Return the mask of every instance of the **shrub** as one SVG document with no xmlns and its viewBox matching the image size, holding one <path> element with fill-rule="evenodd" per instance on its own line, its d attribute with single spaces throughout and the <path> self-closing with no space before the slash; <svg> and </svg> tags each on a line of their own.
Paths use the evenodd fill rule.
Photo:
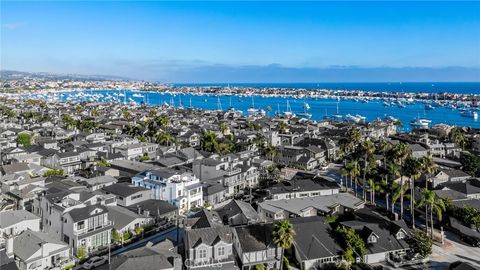
<svg viewBox="0 0 480 270">
<path fill-rule="evenodd" d="M 81 260 L 85 259 L 87 255 L 86 248 L 83 246 L 81 246 L 77 248 L 77 250 L 76 257 L 80 260 Z"/>
</svg>

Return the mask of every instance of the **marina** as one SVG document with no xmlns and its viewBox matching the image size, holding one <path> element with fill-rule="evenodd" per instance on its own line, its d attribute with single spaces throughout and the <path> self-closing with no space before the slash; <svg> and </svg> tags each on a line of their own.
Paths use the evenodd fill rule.
<svg viewBox="0 0 480 270">
<path fill-rule="evenodd" d="M 313 96 L 304 95 L 298 96 L 257 94 L 256 92 L 241 95 L 233 94 L 224 94 L 220 91 L 212 92 L 187 93 L 176 91 L 151 92 L 134 90 L 80 90 L 78 91 L 31 93 L 27 95 L 21 94 L 22 98 L 44 99 L 52 101 L 81 102 L 118 102 L 135 106 L 147 105 L 152 106 L 170 106 L 178 108 L 185 108 L 185 103 L 190 108 L 213 110 L 235 110 L 240 111 L 245 115 L 275 116 L 288 118 L 295 117 L 313 120 L 331 119 L 358 122 L 372 121 L 378 119 L 391 119 L 399 120 L 402 124 L 400 129 L 406 131 L 416 128 L 422 128 L 438 124 L 444 124 L 480 128 L 480 123 L 478 119 L 478 110 L 476 101 L 470 99 L 468 94 L 454 100 L 422 99 L 417 96 L 403 97 L 384 97 L 375 95 L 354 97 L 336 92 Z"/>
</svg>

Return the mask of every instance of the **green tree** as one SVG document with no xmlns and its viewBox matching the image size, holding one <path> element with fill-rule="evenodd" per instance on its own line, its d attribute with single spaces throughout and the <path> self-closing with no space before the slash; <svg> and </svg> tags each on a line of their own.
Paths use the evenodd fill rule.
<svg viewBox="0 0 480 270">
<path fill-rule="evenodd" d="M 415 184 L 414 186 L 415 181 L 419 179 L 422 174 L 423 170 L 422 164 L 420 159 L 411 157 L 406 160 L 404 165 L 405 169 L 405 173 L 410 179 L 410 209 L 412 220 L 412 227 L 415 228 L 415 193 Z"/>
<path fill-rule="evenodd" d="M 103 159 L 101 159 L 97 162 L 97 166 L 106 167 L 110 167 L 111 165 L 108 161 L 102 158 Z"/>
<path fill-rule="evenodd" d="M 412 249 L 417 253 L 424 258 L 428 257 L 432 252 L 432 241 L 425 232 L 419 230 L 415 230 L 412 237 L 411 236 L 408 240 Z"/>
<path fill-rule="evenodd" d="M 280 152 L 279 152 L 278 148 L 274 146 L 271 144 L 267 144 L 267 145 L 264 150 L 265 154 L 265 155 L 269 160 L 273 161 L 274 158 L 278 156 Z"/>
<path fill-rule="evenodd" d="M 357 179 L 361 172 L 360 170 L 360 166 L 358 160 L 353 160 L 346 164 L 346 170 L 349 172 L 351 181 L 350 185 L 352 188 L 352 179 L 353 179 L 355 183 L 355 188 L 354 186 L 355 192 L 355 196 L 357 196 L 358 184 L 358 179 Z"/>
<path fill-rule="evenodd" d="M 123 235 L 123 240 L 124 242 L 129 240 L 131 237 L 131 235 L 130 230 L 129 232 L 128 230 L 124 232 Z"/>
<path fill-rule="evenodd" d="M 354 229 L 346 227 L 342 225 L 339 225 L 336 229 L 335 231 L 337 235 L 343 243 L 343 244 L 346 249 L 351 248 L 352 248 L 354 253 L 358 254 L 362 259 L 366 255 L 367 251 L 365 244 L 363 240 L 360 236 Z M 343 255 L 346 256 L 346 254 Z M 352 256 L 353 258 L 353 253 Z"/>
<path fill-rule="evenodd" d="M 428 212 L 427 210 L 430 210 L 431 235 L 432 240 L 433 238 L 433 232 L 434 228 L 433 223 L 433 212 L 435 212 L 439 221 L 441 221 L 443 216 L 443 212 L 447 211 L 446 210 L 446 207 L 443 199 L 438 198 L 438 200 L 435 196 L 434 192 L 427 189 L 422 189 L 421 194 L 421 198 L 418 204 L 418 207 L 426 206 L 430 209 L 426 209 L 426 220 L 428 219 Z M 426 221 L 426 228 L 428 228 L 428 222 Z"/>
<path fill-rule="evenodd" d="M 363 163 L 364 161 L 363 172 L 362 191 L 362 195 L 365 201 L 366 201 L 366 187 L 367 183 L 366 176 L 369 171 L 369 168 L 368 161 L 375 151 L 375 146 L 372 141 L 368 140 L 365 140 L 360 146 L 360 155 L 363 156 Z"/>
<path fill-rule="evenodd" d="M 140 235 L 144 232 L 144 229 L 142 227 L 139 227 L 135 228 L 135 235 L 139 236 Z"/>
<path fill-rule="evenodd" d="M 155 122 L 161 127 L 168 127 L 170 124 L 170 118 L 167 116 L 159 116 L 155 118 Z"/>
<path fill-rule="evenodd" d="M 400 165 L 400 168 L 404 168 L 403 167 L 404 163 L 407 158 L 411 156 L 411 150 L 407 144 L 403 143 L 399 143 L 392 148 L 392 154 L 394 162 L 395 162 Z M 402 218 L 403 220 L 404 204 L 404 189 L 399 189 L 403 192 L 400 195 L 400 218 Z M 404 185 L 403 170 L 401 169 L 400 172 L 401 181 L 400 185 L 403 187 Z"/>
<path fill-rule="evenodd" d="M 76 257 L 80 260 L 82 260 L 86 258 L 87 256 L 86 248 L 84 246 L 80 246 L 77 248 Z"/>
<path fill-rule="evenodd" d="M 32 135 L 31 135 L 27 133 L 21 133 L 17 135 L 16 141 L 18 145 L 21 145 L 25 147 L 28 146 L 30 146 L 32 142 Z"/>
<path fill-rule="evenodd" d="M 71 117 L 70 115 L 66 114 L 64 114 L 62 118 L 63 121 L 67 129 L 71 129 L 75 127 L 76 125 L 76 120 Z"/>
<path fill-rule="evenodd" d="M 473 176 L 475 176 L 479 177 L 480 175 L 480 157 L 473 155 L 474 154 L 464 152 L 463 154 L 462 152 L 460 159 L 460 163 L 462 164 L 463 168 L 464 171 Z"/>
<path fill-rule="evenodd" d="M 111 237 L 114 243 L 115 242 L 121 242 L 121 235 L 116 229 L 112 228 L 111 235 L 112 235 Z"/>
<path fill-rule="evenodd" d="M 282 220 L 276 223 L 275 222 L 273 233 L 273 239 L 276 246 L 282 249 L 281 260 L 280 259 L 281 263 L 281 270 L 283 266 L 283 261 L 285 249 L 290 249 L 293 243 L 293 237 L 295 233 L 293 226 L 288 220 Z"/>
<path fill-rule="evenodd" d="M 205 151 L 211 152 L 215 152 L 216 146 L 218 143 L 218 139 L 216 135 L 212 131 L 206 130 L 202 135 L 200 142 L 201 149 Z"/>
<path fill-rule="evenodd" d="M 156 139 L 157 143 L 161 144 L 162 145 L 169 146 L 173 143 L 175 142 L 175 138 L 170 133 L 166 132 L 160 132 L 156 135 Z"/>
<path fill-rule="evenodd" d="M 466 141 L 465 135 L 463 131 L 464 130 L 462 130 L 458 128 L 454 128 L 450 131 L 449 136 L 450 140 L 454 142 L 455 144 L 459 146 L 463 149 L 465 147 Z"/>
<path fill-rule="evenodd" d="M 148 154 L 149 153 L 144 153 L 142 157 L 139 159 L 142 161 L 146 161 L 150 160 L 150 158 Z"/>
<path fill-rule="evenodd" d="M 381 192 L 383 191 L 383 187 L 381 182 L 377 183 L 375 180 L 371 179 L 370 178 L 367 182 L 367 186 L 366 188 L 367 190 L 370 194 L 370 200 L 373 205 L 376 205 L 375 200 L 375 196 L 376 192 Z"/>
</svg>

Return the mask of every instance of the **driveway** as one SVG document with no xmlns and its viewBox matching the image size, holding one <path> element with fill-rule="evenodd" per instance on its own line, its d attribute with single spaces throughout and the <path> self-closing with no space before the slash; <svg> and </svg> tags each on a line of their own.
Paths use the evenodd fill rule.
<svg viewBox="0 0 480 270">
<path fill-rule="evenodd" d="M 451 263 L 457 261 L 465 261 L 471 263 L 475 267 L 480 268 L 480 248 L 470 246 L 460 240 L 458 236 L 448 231 L 445 231 L 446 237 L 445 243 L 443 246 L 433 245 L 433 251 L 430 257 L 430 269 L 443 269 Z"/>
</svg>

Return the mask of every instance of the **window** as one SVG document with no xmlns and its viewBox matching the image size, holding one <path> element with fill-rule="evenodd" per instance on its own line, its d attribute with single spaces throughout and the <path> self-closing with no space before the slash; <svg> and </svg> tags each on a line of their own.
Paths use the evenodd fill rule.
<svg viewBox="0 0 480 270">
<path fill-rule="evenodd" d="M 144 195 L 140 194 L 138 195 L 133 196 L 132 195 L 131 200 L 134 200 L 142 197 Z"/>
<path fill-rule="evenodd" d="M 403 239 L 405 236 L 404 232 L 400 230 L 397 234 L 396 237 L 398 239 Z"/>
<path fill-rule="evenodd" d="M 202 249 L 198 250 L 198 257 L 201 259 L 203 259 L 207 257 L 207 250 L 205 249 Z"/>
<path fill-rule="evenodd" d="M 226 247 L 222 246 L 218 248 L 218 256 L 224 256 L 225 254 L 225 248 Z"/>
<path fill-rule="evenodd" d="M 377 241 L 377 237 L 373 234 L 372 234 L 368 237 L 367 242 L 370 243 L 376 243 Z"/>
<path fill-rule="evenodd" d="M 84 228 L 85 226 L 85 222 L 83 221 L 81 221 L 77 223 L 77 230 L 85 229 Z"/>
</svg>

